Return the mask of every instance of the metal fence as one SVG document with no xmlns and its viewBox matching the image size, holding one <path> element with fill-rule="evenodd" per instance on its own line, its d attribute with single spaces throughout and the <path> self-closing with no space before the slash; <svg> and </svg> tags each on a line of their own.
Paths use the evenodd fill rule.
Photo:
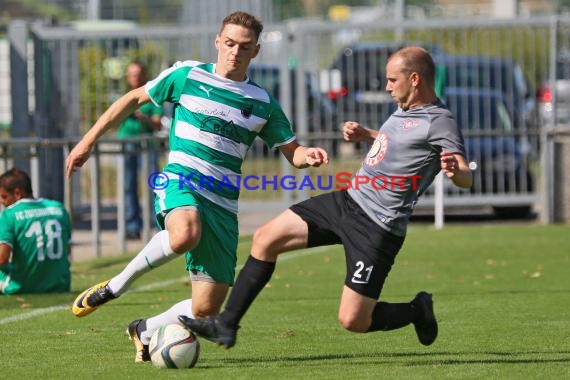
<svg viewBox="0 0 570 380">
<path fill-rule="evenodd" d="M 165 137 L 149 136 L 122 139 L 104 138 L 96 143 L 88 163 L 70 181 L 60 178 L 64 194 L 59 200 L 63 202 L 72 216 L 76 227 L 87 228 L 91 231 L 92 248 L 95 256 L 100 256 L 102 248 L 101 234 L 105 224 L 111 219 L 116 230 L 116 251 L 126 252 L 126 217 L 124 184 L 125 172 L 125 155 L 135 153 L 141 156 L 141 166 L 138 174 L 140 186 L 139 193 L 141 205 L 142 239 L 148 240 L 155 225 L 151 222 L 154 211 L 152 207 L 153 194 L 147 183 L 149 176 L 159 168 L 152 167 L 156 164 L 151 157 L 157 157 L 159 163 L 164 162 L 168 143 Z M 0 172 L 4 172 L 13 166 L 18 166 L 17 162 L 28 162 L 34 196 L 42 195 L 41 187 L 44 177 L 53 176 L 52 172 L 42 173 L 41 161 L 45 159 L 47 153 L 63 160 L 77 142 L 77 138 L 44 139 L 32 138 L 20 139 L 0 140 Z M 102 214 L 109 210 L 115 215 L 110 217 Z M 133 145 L 139 146 L 139 150 L 132 150 Z"/>
<path fill-rule="evenodd" d="M 570 44 L 570 18 L 543 18 L 505 20 L 444 20 L 358 23 L 299 21 L 276 25 L 266 25 L 261 40 L 262 48 L 254 66 L 261 70 L 271 67 L 278 79 L 272 89 L 290 118 L 301 141 L 326 147 L 333 153 L 332 164 L 325 168 L 299 172 L 267 150 L 257 140 L 250 151 L 243 169 L 244 173 L 255 175 L 330 175 L 341 172 L 355 172 L 368 147 L 342 143 L 340 123 L 350 117 L 377 128 L 393 108 L 383 97 L 384 65 L 391 47 L 417 43 L 430 49 L 445 80 L 440 94 L 457 113 L 465 116 L 463 129 L 474 171 L 475 183 L 472 190 L 460 190 L 448 185 L 445 189 L 445 204 L 449 206 L 490 206 L 499 212 L 538 209 L 544 222 L 553 222 L 556 194 L 553 147 L 557 131 L 566 130 L 566 125 L 556 118 L 542 119 L 535 93 L 537 89 L 556 82 L 556 59 Z M 91 32 L 37 24 L 29 26 L 29 33 L 13 32 L 10 41 L 16 45 L 31 38 L 33 50 L 12 61 L 12 68 L 19 64 L 30 67 L 12 74 L 12 84 L 33 78 L 33 89 L 24 94 L 13 90 L 13 122 L 22 124 L 22 130 L 43 139 L 56 138 L 67 141 L 58 153 L 44 151 L 37 163 L 39 173 L 50 173 L 49 178 L 40 179 L 40 194 L 60 199 L 64 196 L 63 159 L 66 150 L 124 90 L 122 79 L 125 65 L 131 59 L 143 60 L 153 76 L 177 60 L 215 61 L 216 55 L 213 43 L 219 25 L 192 27 L 147 27 L 121 31 Z M 259 191 L 242 193 L 241 208 L 283 207 L 294 201 L 321 192 L 311 187 L 295 191 Z M 77 182 L 69 196 L 70 205 L 77 209 L 102 193 L 96 182 L 88 196 Z M 433 207 L 436 198 L 431 187 L 421 200 L 418 207 Z M 108 170 L 106 162 L 91 165 L 93 179 Z M 122 199 L 115 193 L 110 195 L 119 207 Z M 556 113 L 556 93 L 550 100 Z M 17 118 L 18 111 L 31 117 Z M 28 106 L 28 98 L 33 99 L 33 107 Z M 483 61 L 483 71 L 476 70 Z"/>
</svg>

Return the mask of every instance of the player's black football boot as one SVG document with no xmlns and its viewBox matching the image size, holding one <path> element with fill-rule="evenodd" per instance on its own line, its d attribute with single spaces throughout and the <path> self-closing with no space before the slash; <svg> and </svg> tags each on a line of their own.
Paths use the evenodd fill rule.
<svg viewBox="0 0 570 380">
<path fill-rule="evenodd" d="M 198 335 L 210 341 L 223 346 L 226 348 L 230 348 L 234 346 L 236 341 L 237 329 L 240 327 L 234 328 L 228 326 L 221 320 L 220 315 L 213 316 L 202 319 L 193 319 L 183 315 L 179 315 L 178 318 L 181 323 Z"/>
<path fill-rule="evenodd" d="M 433 309 L 432 294 L 422 291 L 417 294 L 415 298 L 411 302 L 412 306 L 418 310 L 418 318 L 413 322 L 417 336 L 421 344 L 428 346 L 432 344 L 436 340 L 438 333 L 438 324 Z"/>
</svg>

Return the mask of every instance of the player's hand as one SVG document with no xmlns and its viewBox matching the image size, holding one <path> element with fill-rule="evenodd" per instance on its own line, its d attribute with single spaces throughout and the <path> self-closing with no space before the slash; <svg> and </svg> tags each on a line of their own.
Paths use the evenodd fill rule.
<svg viewBox="0 0 570 380">
<path fill-rule="evenodd" d="M 309 147 L 306 151 L 306 161 L 309 166 L 315 167 L 319 167 L 324 164 L 328 164 L 329 160 L 328 159 L 328 153 L 324 149 L 316 147 Z"/>
<path fill-rule="evenodd" d="M 139 110 L 136 110 L 133 114 L 133 115 L 137 120 L 142 121 L 144 122 L 148 120 L 148 118 L 144 113 Z"/>
<path fill-rule="evenodd" d="M 447 151 L 442 151 L 440 154 L 441 165 L 441 169 L 443 170 L 445 174 L 448 178 L 452 178 L 459 170 L 459 163 L 456 158 L 454 153 Z"/>
<path fill-rule="evenodd" d="M 82 167 L 89 157 L 91 152 L 91 145 L 87 144 L 82 141 L 80 141 L 72 150 L 69 154 L 66 160 L 66 174 L 67 178 L 70 178 L 74 171 L 79 168 Z"/>
<path fill-rule="evenodd" d="M 348 121 L 343 124 L 343 136 L 344 140 L 348 142 L 352 142 L 369 141 L 372 137 L 368 129 L 362 126 L 357 122 L 352 121 Z"/>
</svg>

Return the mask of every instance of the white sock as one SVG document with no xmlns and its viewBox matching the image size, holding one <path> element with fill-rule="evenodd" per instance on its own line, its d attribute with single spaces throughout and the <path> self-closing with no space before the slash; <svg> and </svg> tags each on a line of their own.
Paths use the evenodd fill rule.
<svg viewBox="0 0 570 380">
<path fill-rule="evenodd" d="M 163 313 L 150 318 L 146 319 L 146 330 L 140 334 L 140 338 L 144 345 L 149 344 L 151 338 L 154 332 L 162 326 L 169 324 L 181 324 L 178 320 L 178 315 L 185 315 L 191 318 L 195 318 L 192 312 L 192 299 L 187 299 L 176 304 Z"/>
<path fill-rule="evenodd" d="M 172 249 L 169 242 L 169 236 L 168 231 L 164 230 L 154 235 L 144 248 L 128 263 L 121 273 L 111 279 L 108 285 L 113 294 L 118 297 L 130 287 L 131 283 L 144 274 L 157 267 L 179 256 Z"/>
</svg>

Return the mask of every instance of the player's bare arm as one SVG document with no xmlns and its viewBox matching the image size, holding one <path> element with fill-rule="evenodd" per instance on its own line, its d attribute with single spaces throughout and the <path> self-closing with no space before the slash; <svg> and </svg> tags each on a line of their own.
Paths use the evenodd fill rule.
<svg viewBox="0 0 570 380">
<path fill-rule="evenodd" d="M 66 174 L 69 179 L 73 172 L 76 168 L 82 167 L 89 157 L 94 144 L 107 130 L 117 126 L 125 119 L 142 105 L 150 101 L 150 98 L 142 86 L 131 91 L 124 95 L 115 102 L 103 113 L 92 127 L 72 150 L 69 154 L 66 160 Z"/>
<path fill-rule="evenodd" d="M 468 188 L 472 186 L 472 175 L 465 158 L 460 154 L 450 152 L 446 151 L 442 151 L 440 155 L 441 163 L 441 167 L 446 176 L 451 179 L 456 186 L 464 188 Z"/>
<path fill-rule="evenodd" d="M 378 131 L 365 127 L 361 125 L 357 122 L 351 121 L 346 121 L 343 126 L 343 137 L 345 141 L 352 142 L 359 142 L 363 141 L 372 144 L 378 135 Z"/>
<path fill-rule="evenodd" d="M 280 147 L 279 148 L 281 152 L 294 167 L 299 168 L 305 168 L 310 166 L 314 167 L 318 167 L 324 164 L 328 164 L 328 154 L 324 149 L 317 147 L 308 147 L 302 146 L 295 141 L 289 143 Z"/>
<path fill-rule="evenodd" d="M 5 244 L 0 244 L 0 266 L 6 265 L 9 262 L 11 254 L 11 248 L 9 245 Z"/>
</svg>

